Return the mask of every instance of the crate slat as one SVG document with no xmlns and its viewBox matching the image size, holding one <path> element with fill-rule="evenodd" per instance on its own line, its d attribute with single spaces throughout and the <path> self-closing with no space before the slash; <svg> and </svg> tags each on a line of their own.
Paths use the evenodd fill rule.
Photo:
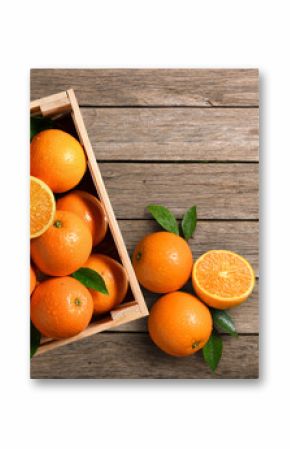
<svg viewBox="0 0 290 449">
<path fill-rule="evenodd" d="M 73 90 L 71 89 L 67 91 L 67 92 L 72 108 L 72 117 L 81 142 L 85 149 L 88 160 L 88 167 L 90 171 L 92 179 L 99 197 L 103 204 L 107 215 L 110 229 L 122 263 L 127 273 L 132 291 L 135 299 L 139 306 L 141 315 L 147 315 L 148 311 L 138 282 L 133 268 L 124 242 L 108 195 L 90 142 L 76 98 Z"/>
</svg>

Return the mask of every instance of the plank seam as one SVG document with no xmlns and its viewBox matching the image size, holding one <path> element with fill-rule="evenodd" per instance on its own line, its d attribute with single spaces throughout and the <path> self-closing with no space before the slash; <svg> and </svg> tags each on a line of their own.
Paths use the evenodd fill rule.
<svg viewBox="0 0 290 449">
<path fill-rule="evenodd" d="M 102 105 L 101 104 L 95 105 L 82 103 L 84 104 L 80 104 L 80 108 L 101 109 L 99 108 L 110 109 L 108 108 L 115 109 L 126 109 L 124 108 L 133 109 L 151 109 L 149 108 L 156 109 L 156 108 L 163 109 L 177 109 L 175 108 L 183 109 L 181 108 L 188 109 L 259 109 L 259 105 L 246 105 L 248 104 L 242 105 L 215 105 L 211 104 L 205 105 L 186 105 L 182 104 L 168 105 L 160 105 L 156 104 L 148 105 L 125 105 L 127 104 L 119 105 L 110 105 L 106 104 Z"/>
<path fill-rule="evenodd" d="M 234 222 L 232 223 L 239 222 L 250 222 L 259 223 L 259 219 L 253 218 L 240 219 L 228 218 L 198 218 L 198 222 Z M 117 217 L 118 222 L 119 221 L 150 221 L 154 222 L 156 221 L 152 218 L 146 217 L 142 218 L 134 217 L 131 218 Z M 177 221 L 181 221 L 182 219 L 177 217 Z"/>
<path fill-rule="evenodd" d="M 147 331 L 130 331 L 126 330 L 126 331 L 119 330 L 111 331 L 108 330 L 104 331 L 103 330 L 102 334 L 113 334 L 111 335 L 118 334 L 144 334 L 149 335 Z M 250 333 L 244 332 L 240 332 L 239 335 L 239 337 L 258 337 L 260 336 L 259 332 L 248 332 Z M 225 333 L 220 333 L 219 335 L 226 337 L 230 337 L 230 335 Z M 239 338 L 237 337 L 231 337 L 234 338 Z"/>
<path fill-rule="evenodd" d="M 117 163 L 120 164 L 134 163 L 143 164 L 164 164 L 162 165 L 171 164 L 251 164 L 258 165 L 259 161 L 255 160 L 251 160 L 247 161 L 243 160 L 189 160 L 173 160 L 169 159 L 163 160 L 155 160 L 150 159 L 146 160 L 132 159 L 122 159 L 118 160 L 114 159 L 98 159 L 98 163 L 101 164 Z"/>
</svg>

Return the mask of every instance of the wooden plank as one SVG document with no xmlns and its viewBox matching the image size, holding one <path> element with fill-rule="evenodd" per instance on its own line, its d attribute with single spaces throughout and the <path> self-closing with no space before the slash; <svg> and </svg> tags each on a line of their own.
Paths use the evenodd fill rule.
<svg viewBox="0 0 290 449">
<path fill-rule="evenodd" d="M 40 98 L 30 103 L 30 116 L 36 115 L 47 116 L 51 116 L 69 112 L 71 111 L 71 106 L 66 92 L 61 92 L 44 98 Z"/>
<path fill-rule="evenodd" d="M 223 336 L 224 346 L 223 356 L 216 373 L 212 374 L 209 368 L 205 365 L 200 352 L 192 356 L 184 358 L 174 358 L 163 353 L 153 344 L 147 334 L 130 334 L 102 333 L 32 359 L 31 366 L 31 377 L 35 379 L 54 378 L 68 379 L 89 378 L 130 379 L 138 378 L 197 379 L 225 378 L 230 379 L 253 379 L 259 377 L 258 336 L 241 336 L 237 338 Z"/>
<path fill-rule="evenodd" d="M 82 111 L 84 118 L 97 160 L 156 160 L 197 161 L 201 160 L 220 161 L 258 161 L 259 129 L 259 108 L 221 108 L 217 109 L 199 108 L 98 108 L 84 108 Z"/>
<path fill-rule="evenodd" d="M 259 274 L 259 269 L 258 265 L 259 259 L 259 222 L 239 222 L 235 221 L 227 222 L 217 221 L 219 222 L 211 221 L 207 222 L 199 221 L 196 228 L 194 239 L 188 240 L 195 258 L 199 257 L 203 253 L 211 249 L 225 249 L 236 252 L 246 257 L 253 266 L 257 277 Z M 119 220 L 119 225 L 129 253 L 132 254 L 137 243 L 147 234 L 162 229 L 154 220 Z"/>
<path fill-rule="evenodd" d="M 31 99 L 35 99 L 62 91 L 71 88 L 75 89 L 80 105 L 103 106 L 203 106 L 207 107 L 216 106 L 258 106 L 259 101 L 258 70 L 254 69 L 31 69 Z"/>
<path fill-rule="evenodd" d="M 243 334 L 259 334 L 259 280 L 257 280 L 255 288 L 252 295 L 246 302 L 235 308 L 230 309 L 229 312 L 235 323 L 237 332 Z M 147 332 L 147 318 L 142 318 L 111 329 L 111 331 L 120 332 Z M 144 296 L 149 310 L 154 303 L 161 295 L 151 293 L 143 289 Z M 193 294 L 192 283 L 188 283 L 182 290 Z"/>
<path fill-rule="evenodd" d="M 154 163 L 100 163 L 99 165 L 117 218 L 148 218 L 149 214 L 145 211 L 145 207 L 151 203 L 162 204 L 168 207 L 180 218 L 187 208 L 193 204 L 197 204 L 199 218 L 204 219 L 258 219 L 258 189 L 259 179 L 258 175 L 259 169 L 258 164 L 252 163 L 203 164 L 199 163 L 166 163 L 162 164 Z"/>
</svg>

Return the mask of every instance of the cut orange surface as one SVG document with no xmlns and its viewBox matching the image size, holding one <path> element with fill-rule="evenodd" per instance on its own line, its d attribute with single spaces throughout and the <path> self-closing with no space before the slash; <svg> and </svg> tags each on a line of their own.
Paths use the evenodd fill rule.
<svg viewBox="0 0 290 449">
<path fill-rule="evenodd" d="M 226 309 L 238 305 L 246 300 L 252 292 L 255 284 L 255 277 L 254 270 L 246 259 L 239 255 L 233 252 L 224 250 L 214 250 L 206 252 L 194 264 L 192 276 L 193 287 L 197 295 L 207 304 L 211 307 L 219 309 Z"/>
<path fill-rule="evenodd" d="M 30 175 L 30 239 L 35 238 L 41 235 L 52 225 L 55 214 L 56 209 L 54 196 L 50 188 L 41 180 Z"/>
</svg>

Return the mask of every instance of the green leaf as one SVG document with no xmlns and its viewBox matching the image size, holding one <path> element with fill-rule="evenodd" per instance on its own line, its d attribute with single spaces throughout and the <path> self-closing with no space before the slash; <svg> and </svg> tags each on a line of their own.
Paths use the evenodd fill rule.
<svg viewBox="0 0 290 449">
<path fill-rule="evenodd" d="M 203 356 L 205 361 L 212 371 L 214 373 L 216 369 L 222 356 L 223 344 L 222 340 L 220 336 L 214 332 L 213 332 L 211 336 L 206 344 L 203 348 Z"/>
<path fill-rule="evenodd" d="M 187 210 L 183 218 L 181 223 L 183 234 L 185 239 L 188 240 L 193 236 L 196 226 L 197 221 L 197 217 L 196 206 L 192 206 L 191 208 Z"/>
<path fill-rule="evenodd" d="M 156 205 L 152 204 L 147 206 L 147 210 L 151 213 L 155 220 L 166 230 L 175 234 L 179 235 L 179 231 L 178 226 L 176 219 L 169 209 L 161 205 Z"/>
<path fill-rule="evenodd" d="M 31 117 L 30 120 L 30 140 L 38 133 L 43 130 L 53 128 L 53 122 L 52 120 L 48 118 L 36 117 Z"/>
<path fill-rule="evenodd" d="M 71 275 L 71 276 L 79 281 L 88 288 L 90 288 L 100 292 L 108 295 L 108 291 L 104 281 L 101 275 L 96 272 L 96 271 L 89 268 L 83 267 L 82 267 L 75 272 Z"/>
<path fill-rule="evenodd" d="M 222 310 L 220 310 L 212 309 L 211 311 L 213 319 L 214 327 L 217 331 L 225 332 L 233 336 L 237 337 L 239 335 L 236 331 L 234 322 L 230 316 L 226 311 Z"/>
<path fill-rule="evenodd" d="M 36 352 L 39 346 L 40 342 L 41 336 L 40 332 L 36 329 L 32 322 L 30 322 L 30 357 L 32 358 L 33 356 Z"/>
</svg>

